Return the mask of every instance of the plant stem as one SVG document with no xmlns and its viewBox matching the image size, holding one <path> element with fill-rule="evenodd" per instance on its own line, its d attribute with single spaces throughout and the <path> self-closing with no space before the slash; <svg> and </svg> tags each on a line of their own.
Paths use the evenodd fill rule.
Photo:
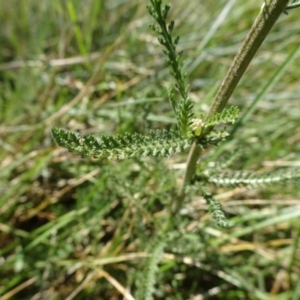
<svg viewBox="0 0 300 300">
<path fill-rule="evenodd" d="M 197 160 L 198 160 L 201 150 L 201 148 L 194 142 L 191 147 L 187 160 L 187 165 L 185 171 L 183 182 L 180 189 L 179 194 L 174 204 L 172 212 L 172 216 L 176 215 L 180 209 L 184 200 L 186 191 L 186 185 L 190 182 L 193 177 L 195 173 Z"/>
<path fill-rule="evenodd" d="M 207 119 L 214 115 L 214 114 L 223 110 L 227 103 L 231 95 L 258 49 L 279 17 L 285 9 L 289 1 L 290 0 L 266 0 L 263 5 L 260 12 L 250 30 L 241 47 L 235 57 L 223 81 L 220 86 L 216 96 L 210 109 L 207 116 Z"/>
<path fill-rule="evenodd" d="M 289 1 L 290 0 L 265 0 L 265 1 L 255 21 L 234 59 L 226 75 L 219 88 L 214 100 L 206 117 L 207 120 L 216 113 L 222 111 L 225 107 L 229 99 L 256 52 L 281 14 L 285 9 Z M 186 169 L 182 185 L 177 199 L 174 205 L 173 216 L 177 214 L 180 209 L 185 197 L 186 189 L 186 185 L 190 183 L 195 173 L 197 161 L 201 151 L 201 150 L 194 141 L 188 156 Z M 208 131 L 212 129 L 213 128 L 209 128 Z"/>
</svg>

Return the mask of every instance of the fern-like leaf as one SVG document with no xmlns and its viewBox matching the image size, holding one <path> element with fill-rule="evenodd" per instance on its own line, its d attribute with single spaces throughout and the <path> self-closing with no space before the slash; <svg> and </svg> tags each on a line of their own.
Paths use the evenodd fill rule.
<svg viewBox="0 0 300 300">
<path fill-rule="evenodd" d="M 177 113 L 178 122 L 180 131 L 183 136 L 187 137 L 188 135 L 189 130 L 192 118 L 193 118 L 193 102 L 188 96 L 184 101 L 180 101 L 178 106 Z"/>
<path fill-rule="evenodd" d="M 153 300 L 154 287 L 156 282 L 156 275 L 158 268 L 158 264 L 160 261 L 164 252 L 164 248 L 166 244 L 165 239 L 161 238 L 157 239 L 155 239 L 155 243 L 154 243 L 152 248 L 151 249 L 150 256 L 147 262 L 147 267 L 146 265 L 145 271 L 142 277 L 139 281 L 141 282 L 139 286 L 138 287 L 136 298 L 138 300 Z"/>
<path fill-rule="evenodd" d="M 174 90 L 175 89 L 171 88 L 168 91 L 168 97 L 176 117 L 177 122 L 179 130 L 179 131 L 183 137 L 188 137 L 189 135 L 190 128 L 192 119 L 194 114 L 193 113 L 193 101 L 188 97 L 185 99 L 180 101 L 176 101 L 175 98 Z"/>
<path fill-rule="evenodd" d="M 300 180 L 300 169 L 286 169 L 288 170 L 283 170 L 260 173 L 253 173 L 241 171 L 235 171 L 223 173 L 216 175 L 211 174 L 207 179 L 210 182 L 223 187 L 233 187 L 246 186 L 255 188 L 261 188 L 268 185 L 287 182 L 293 180 Z"/>
<path fill-rule="evenodd" d="M 210 212 L 213 219 L 219 227 L 224 228 L 231 228 L 232 226 L 227 218 L 225 213 L 222 208 L 221 204 L 209 193 L 205 193 L 203 196 L 207 203 L 209 207 L 209 212 Z"/>
<path fill-rule="evenodd" d="M 171 105 L 175 113 L 179 128 L 180 133 L 185 137 L 188 136 L 190 121 L 193 116 L 193 102 L 188 95 L 189 86 L 186 82 L 186 74 L 182 70 L 183 64 L 181 60 L 181 53 L 176 50 L 179 39 L 178 37 L 173 40 L 172 33 L 174 26 L 174 20 L 168 25 L 166 21 L 170 9 L 170 5 L 162 5 L 162 0 L 150 0 L 151 5 L 147 6 L 150 15 L 154 18 L 158 25 L 149 25 L 158 36 L 158 41 L 164 48 L 163 52 L 167 57 L 167 62 L 171 68 L 171 74 L 174 78 L 176 82 L 175 87 L 181 96 L 181 100 L 176 101 L 173 89 L 169 90 L 168 94 Z"/>
<path fill-rule="evenodd" d="M 199 118 L 194 118 L 190 120 L 188 124 L 189 128 L 189 136 L 193 136 L 197 137 L 202 135 L 202 133 L 206 131 L 204 129 L 213 127 L 217 125 L 233 124 L 238 118 L 239 114 L 239 110 L 238 108 L 233 106 L 227 109 L 224 109 L 221 113 L 217 113 L 205 122 L 205 117 L 201 114 Z M 193 115 L 190 115 L 190 119 L 192 116 Z"/>
<path fill-rule="evenodd" d="M 232 124 L 236 122 L 239 116 L 239 108 L 235 106 L 232 106 L 227 109 L 224 109 L 221 113 L 217 113 L 210 118 L 205 122 L 205 127 L 209 127 L 218 125 L 223 124 Z"/>
<path fill-rule="evenodd" d="M 121 136 L 116 136 L 116 137 L 104 135 L 100 136 L 98 140 L 94 135 L 83 135 L 83 136 L 61 128 L 52 128 L 52 135 L 59 146 L 66 148 L 70 151 L 78 153 L 85 157 L 102 157 L 110 159 L 115 158 L 122 159 L 134 157 L 144 157 L 148 156 L 163 157 L 168 157 L 173 154 L 181 152 L 190 146 L 191 140 L 181 138 L 177 133 L 163 130 L 150 131 L 149 135 L 145 136 L 137 133 L 131 134 L 127 133 Z"/>
</svg>

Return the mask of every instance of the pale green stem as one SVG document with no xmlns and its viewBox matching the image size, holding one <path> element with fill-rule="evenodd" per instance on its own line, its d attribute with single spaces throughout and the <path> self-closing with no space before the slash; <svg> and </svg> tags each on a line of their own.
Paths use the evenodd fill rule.
<svg viewBox="0 0 300 300">
<path fill-rule="evenodd" d="M 253 57 L 275 23 L 284 10 L 289 0 L 276 0 L 270 1 L 265 1 L 265 2 L 261 10 L 249 32 L 242 45 L 235 57 L 219 89 L 207 116 L 209 118 L 218 112 L 222 111 L 226 105 L 231 95 L 241 78 Z"/>
<path fill-rule="evenodd" d="M 206 117 L 206 120 L 215 114 L 215 113 L 220 112 L 224 109 L 229 99 L 253 57 L 273 26 L 288 4 L 289 0 L 266 0 L 263 5 L 256 19 L 242 45 L 235 57 L 224 79 L 219 88 L 214 100 Z M 191 148 L 187 161 L 186 170 L 180 192 L 173 208 L 173 215 L 176 215 L 181 207 L 183 201 L 185 197 L 186 189 L 186 185 L 190 183 L 195 173 L 197 160 L 198 160 L 201 150 L 194 142 Z M 209 128 L 204 134 L 210 130 L 213 128 Z"/>
</svg>

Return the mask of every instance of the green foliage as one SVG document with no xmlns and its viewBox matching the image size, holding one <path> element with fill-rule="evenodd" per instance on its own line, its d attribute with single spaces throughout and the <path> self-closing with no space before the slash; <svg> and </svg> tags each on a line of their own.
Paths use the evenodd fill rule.
<svg viewBox="0 0 300 300">
<path fill-rule="evenodd" d="M 153 238 L 150 244 L 151 247 L 149 253 L 151 254 L 148 260 L 147 260 L 145 268 L 138 281 L 138 287 L 136 295 L 136 299 L 154 300 L 153 294 L 154 294 L 157 275 L 158 269 L 158 264 L 161 260 L 164 253 L 164 249 L 166 244 L 165 237 L 161 237 L 157 238 Z"/>
<path fill-rule="evenodd" d="M 165 48 L 164 52 L 168 58 L 168 62 L 172 69 L 171 73 L 176 81 L 175 87 L 179 92 L 181 96 L 181 100 L 177 102 L 172 88 L 168 93 L 171 105 L 175 113 L 180 134 L 170 131 L 163 130 L 150 131 L 149 135 L 134 134 L 126 133 L 115 137 L 102 135 L 98 141 L 93 135 L 80 136 L 67 130 L 56 128 L 52 128 L 52 136 L 60 146 L 64 147 L 85 157 L 87 156 L 124 159 L 124 158 L 152 156 L 159 157 L 168 157 L 174 153 L 178 153 L 182 151 L 192 144 L 193 138 L 196 137 L 196 142 L 202 149 L 206 148 L 210 145 L 218 145 L 220 141 L 224 140 L 228 134 L 224 131 L 218 132 L 214 131 L 200 138 L 199 137 L 202 132 L 202 128 L 205 128 L 220 124 L 234 123 L 237 119 L 239 111 L 235 106 L 216 114 L 204 124 L 201 119 L 192 119 L 193 115 L 193 103 L 188 95 L 188 86 L 186 83 L 186 76 L 182 72 L 182 63 L 180 60 L 181 53 L 177 53 L 176 49 L 179 39 L 175 38 L 173 41 L 172 33 L 174 26 L 173 20 L 168 26 L 166 22 L 170 9 L 169 5 L 162 6 L 162 1 L 158 0 L 152 0 L 151 6 L 147 6 L 149 13 L 156 21 L 158 26 L 152 24 L 151 27 L 154 32 L 159 35 L 158 39 L 161 45 Z"/>
<path fill-rule="evenodd" d="M 219 186 L 225 187 L 229 187 L 234 188 L 232 187 L 245 186 L 255 188 L 262 188 L 268 185 L 273 185 L 279 183 L 285 183 L 294 181 L 298 182 L 300 178 L 300 169 L 282 169 L 281 170 L 258 173 L 242 171 L 233 171 L 221 173 L 207 177 L 208 182 L 213 183 Z"/>
<path fill-rule="evenodd" d="M 147 136 L 136 133 L 132 134 L 127 133 L 116 137 L 104 135 L 100 136 L 98 140 L 94 135 L 82 135 L 60 128 L 53 127 L 51 131 L 54 139 L 59 146 L 67 148 L 71 152 L 79 153 L 83 157 L 106 158 L 110 159 L 114 158 L 121 159 L 136 157 L 140 158 L 149 156 L 158 157 L 168 157 L 175 153 L 179 153 L 188 148 L 191 144 L 193 140 L 180 137 L 177 132 L 162 130 L 150 131 Z M 221 141 L 225 140 L 228 134 L 224 131 L 218 132 L 212 132 L 203 138 L 197 140 L 197 143 L 203 150 L 211 145 L 218 145 Z"/>
<path fill-rule="evenodd" d="M 209 127 L 218 125 L 223 124 L 234 124 L 238 119 L 239 115 L 239 111 L 238 107 L 233 106 L 227 109 L 224 109 L 221 113 L 217 113 L 210 118 L 205 122 L 205 127 Z"/>
<path fill-rule="evenodd" d="M 183 139 L 177 134 L 175 132 L 163 130 L 150 131 L 148 136 L 142 135 L 137 133 L 131 134 L 127 133 L 116 137 L 103 135 L 98 140 L 92 135 L 87 135 L 81 136 L 78 134 L 59 128 L 52 128 L 52 133 L 53 137 L 59 145 L 68 149 L 69 151 L 78 153 L 85 157 L 89 157 L 91 156 L 97 158 L 102 157 L 110 159 L 115 158 L 121 159 L 135 157 L 144 157 L 148 156 L 161 157 L 168 157 L 174 153 L 178 153 L 189 147 L 191 140 Z"/>
<path fill-rule="evenodd" d="M 204 117 L 203 115 L 198 118 L 192 119 L 190 123 L 190 129 L 193 135 L 197 137 L 198 136 L 204 135 L 205 137 L 205 129 L 216 126 L 217 125 L 233 124 L 237 121 L 239 114 L 239 109 L 236 107 L 231 107 L 227 109 L 224 109 L 221 113 L 217 113 L 206 121 L 204 121 Z"/>
<path fill-rule="evenodd" d="M 182 53 L 178 53 L 176 49 L 179 41 L 179 36 L 173 39 L 172 32 L 174 28 L 175 22 L 172 20 L 168 26 L 166 21 L 170 10 L 170 5 L 162 5 L 162 0 L 150 0 L 151 5 L 147 6 L 150 15 L 154 18 L 158 25 L 150 25 L 151 29 L 159 36 L 158 41 L 164 48 L 163 52 L 167 57 L 167 62 L 171 68 L 171 74 L 174 78 L 176 82 L 175 87 L 182 99 L 176 102 L 173 89 L 170 89 L 168 93 L 170 102 L 175 113 L 180 131 L 183 136 L 187 136 L 191 118 L 193 117 L 193 103 L 188 94 L 189 88 L 186 82 L 186 74 L 183 73 L 183 64 L 181 61 L 181 57 Z"/>
<path fill-rule="evenodd" d="M 164 55 L 159 54 L 160 47 L 148 33 L 149 15 L 135 0 L 95 1 L 13 1 L 0 1 L 0 16 L 2 29 L 0 33 L 0 216 L 0 299 L 137 299 L 154 298 L 158 300 L 206 299 L 299 299 L 300 273 L 298 250 L 300 241 L 298 171 L 287 167 L 299 166 L 299 83 L 300 71 L 297 61 L 299 54 L 299 20 L 297 12 L 288 9 L 289 15 L 283 15 L 240 82 L 231 104 L 240 108 L 244 122 L 234 123 L 235 135 L 228 140 L 226 131 L 233 132 L 231 123 L 222 122 L 212 130 L 205 114 L 215 92 L 241 41 L 255 18 L 261 4 L 254 1 L 201 1 L 174 1 L 165 23 L 171 33 L 181 34 L 174 57 L 184 53 L 177 62 L 184 88 L 165 70 Z M 175 216 L 171 208 L 178 200 L 186 170 L 186 152 L 181 152 L 167 160 L 159 158 L 174 154 L 179 144 L 189 148 L 195 141 L 201 150 L 195 163 L 198 175 L 188 182 L 184 197 Z M 83 159 L 54 145 L 50 133 L 51 125 L 58 139 L 65 147 L 82 155 L 96 154 L 95 144 L 104 156 L 133 158 L 115 161 Z M 227 186 L 218 183 L 236 174 L 239 181 Z M 225 224 L 227 213 L 235 227 L 225 230 L 219 227 Z M 254 189 L 235 188 L 247 184 Z M 168 106 L 166 88 L 173 111 Z M 194 102 L 181 95 L 185 91 Z M 142 159 L 149 154 L 156 159 Z M 276 177 L 287 180 L 280 184 Z M 86 136 L 74 132 L 93 133 Z M 59 127 L 71 128 L 71 132 Z"/>
<path fill-rule="evenodd" d="M 156 157 L 167 157 L 175 153 L 179 153 L 191 145 L 192 141 L 188 136 L 189 128 L 192 116 L 193 103 L 188 95 L 188 87 L 185 81 L 185 76 L 182 72 L 182 64 L 180 61 L 181 54 L 177 54 L 176 49 L 179 38 L 173 39 L 171 34 L 174 26 L 174 21 L 169 25 L 165 24 L 170 9 L 170 5 L 165 5 L 162 9 L 162 1 L 151 1 L 152 6 L 148 6 L 148 11 L 157 22 L 159 26 L 151 25 L 152 30 L 159 35 L 159 41 L 165 48 L 164 52 L 168 58 L 168 62 L 172 69 L 171 73 L 177 82 L 175 86 L 181 95 L 182 99 L 178 103 L 175 99 L 175 95 L 170 88 L 169 95 L 170 102 L 177 118 L 180 135 L 174 132 L 165 130 L 159 131 L 150 131 L 149 135 L 145 136 L 136 133 L 132 134 L 126 133 L 122 136 L 115 137 L 102 135 L 99 141 L 91 135 L 81 137 L 77 134 L 62 129 L 52 128 L 52 136 L 60 146 L 64 147 L 83 156 L 106 157 L 110 159 L 115 158 L 121 159 L 135 157 L 155 156 Z M 207 139 L 198 142 L 203 148 L 207 147 L 208 143 L 217 144 L 224 136 L 211 136 Z"/>
<path fill-rule="evenodd" d="M 204 193 L 204 195 L 203 196 L 207 203 L 211 214 L 213 219 L 219 227 L 224 228 L 231 228 L 232 226 L 227 218 L 225 213 L 222 208 L 221 204 L 209 193 Z"/>
</svg>

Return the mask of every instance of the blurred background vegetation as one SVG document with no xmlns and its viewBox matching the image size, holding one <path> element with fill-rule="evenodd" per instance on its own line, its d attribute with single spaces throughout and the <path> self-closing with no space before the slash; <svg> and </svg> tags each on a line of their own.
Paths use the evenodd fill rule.
<svg viewBox="0 0 300 300">
<path fill-rule="evenodd" d="M 146 10 L 147 0 L 77 0 L 27 1 L 12 0 L 0 2 L 0 281 L 0 299 L 131 299 L 141 281 L 146 257 L 151 251 L 151 239 L 158 223 L 165 215 L 181 181 L 187 153 L 164 160 L 153 159 L 118 161 L 84 159 L 56 146 L 49 135 L 51 126 L 63 127 L 83 133 L 104 134 L 120 134 L 126 132 L 148 133 L 149 129 L 174 127 L 175 119 L 167 99 L 166 90 L 173 82 L 156 38 L 148 27 L 152 20 Z M 242 188 L 214 190 L 236 225 L 232 230 L 220 230 L 210 222 L 204 200 L 198 196 L 196 188 L 192 189 L 181 213 L 177 230 L 171 233 L 174 242 L 168 245 L 158 270 L 155 299 L 300 299 L 300 231 L 299 183 L 271 187 L 262 191 Z M 299 9 L 282 15 L 248 69 L 230 102 L 239 106 L 243 114 L 256 101 L 248 120 L 222 148 L 227 153 L 240 151 L 234 169 L 267 170 L 271 168 L 296 167 L 300 165 L 300 110 L 299 97 L 300 57 L 297 53 L 300 42 Z M 195 1 L 171 0 L 171 17 L 176 20 L 174 32 L 181 37 L 179 47 L 183 51 L 192 97 L 198 110 L 206 111 L 233 57 L 260 9 L 261 1 Z M 203 157 L 215 154 L 213 149 Z M 283 71 L 275 78 L 277 70 Z M 287 60 L 294 53 L 294 60 Z"/>
</svg>

